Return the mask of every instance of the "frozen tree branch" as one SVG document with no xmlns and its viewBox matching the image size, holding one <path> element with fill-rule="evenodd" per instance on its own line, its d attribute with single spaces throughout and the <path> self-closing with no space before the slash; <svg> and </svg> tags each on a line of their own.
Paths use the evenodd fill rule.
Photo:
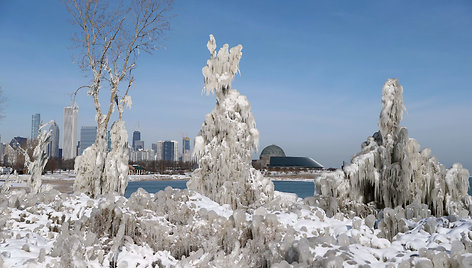
<svg viewBox="0 0 472 268">
<path fill-rule="evenodd" d="M 140 50 L 150 53 L 155 49 L 164 32 L 169 29 L 168 14 L 172 5 L 172 0 L 144 0 L 119 2 L 94 0 L 67 0 L 66 5 L 73 18 L 72 22 L 78 26 L 80 35 L 75 41 L 82 49 L 82 68 L 91 71 L 93 77 L 88 94 L 92 96 L 96 112 L 97 130 L 97 137 L 94 145 L 76 159 L 76 183 L 75 190 L 94 196 L 102 194 L 105 188 L 111 191 L 121 192 L 122 185 L 115 189 L 105 187 L 107 175 L 105 160 L 110 159 L 127 164 L 127 160 L 109 156 L 109 154 L 117 153 L 124 157 L 122 150 L 118 148 L 107 153 L 107 132 L 115 107 L 118 111 L 118 121 L 112 124 L 120 129 L 112 132 L 118 135 L 127 131 L 121 121 L 125 106 L 130 107 L 131 103 L 129 93 L 134 81 L 132 72 L 136 66 L 136 60 Z M 123 143 L 121 138 L 115 137 L 114 141 L 119 142 L 111 146 L 127 146 L 127 142 Z M 104 89 L 108 90 L 109 97 L 105 101 L 99 92 Z M 127 87 L 121 92 L 121 82 L 128 79 Z M 119 168 L 120 172 L 125 172 L 124 168 Z M 122 175 L 126 177 L 126 185 L 127 183 L 127 173 Z M 86 167 L 80 165 L 91 165 Z"/>
<path fill-rule="evenodd" d="M 17 142 L 16 150 L 20 152 L 24 156 L 25 160 L 24 164 L 27 169 L 30 176 L 26 182 L 30 188 L 32 193 L 36 194 L 40 192 L 41 187 L 42 183 L 41 176 L 43 172 L 44 168 L 48 161 L 49 157 L 47 156 L 46 149 L 51 137 L 51 130 L 47 131 L 47 132 L 41 129 L 55 122 L 52 120 L 45 124 L 41 123 L 38 132 L 37 144 L 34 148 L 32 159 L 30 157 L 27 150 L 23 149 Z"/>
</svg>

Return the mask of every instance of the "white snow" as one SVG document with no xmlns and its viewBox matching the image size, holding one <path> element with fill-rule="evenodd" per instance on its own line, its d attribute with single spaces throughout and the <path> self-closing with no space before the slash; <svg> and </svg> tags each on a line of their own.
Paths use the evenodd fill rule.
<svg viewBox="0 0 472 268">
<path fill-rule="evenodd" d="M 118 267 L 146 267 L 158 263 L 164 267 L 226 267 L 230 265 L 238 267 L 256 267 L 264 263 L 278 267 L 293 267 L 297 263 L 303 266 L 322 267 L 331 261 L 337 267 L 355 267 L 368 264 L 372 267 L 386 267 L 389 263 L 396 266 L 411 262 L 417 265 L 421 262 L 442 263 L 459 267 L 461 263 L 470 263 L 472 247 L 472 220 L 469 216 L 461 219 L 449 216 L 407 220 L 404 230 L 392 237 L 391 241 L 382 237 L 382 230 L 364 219 L 339 213 L 329 218 L 323 209 L 312 205 L 314 198 L 293 200 L 285 207 L 276 200 L 254 210 L 232 210 L 228 204 L 221 205 L 194 191 L 173 189 L 169 187 L 165 190 L 152 195 L 140 189 L 128 199 L 119 196 L 109 195 L 94 199 L 83 194 L 73 195 L 61 194 L 54 190 L 36 195 L 18 191 L 0 196 L 0 260 L 4 267 L 47 267 L 64 267 L 68 265 L 87 267 L 108 267 L 113 260 Z"/>
</svg>

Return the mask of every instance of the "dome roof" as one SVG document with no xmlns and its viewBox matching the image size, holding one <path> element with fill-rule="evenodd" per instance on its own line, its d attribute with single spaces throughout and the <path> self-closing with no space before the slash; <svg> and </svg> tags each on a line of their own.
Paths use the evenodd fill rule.
<svg viewBox="0 0 472 268">
<path fill-rule="evenodd" d="M 262 151 L 260 155 L 260 159 L 261 158 L 264 156 L 275 156 L 284 157 L 286 156 L 283 150 L 278 146 L 274 145 L 270 145 L 270 146 L 265 147 Z"/>
</svg>

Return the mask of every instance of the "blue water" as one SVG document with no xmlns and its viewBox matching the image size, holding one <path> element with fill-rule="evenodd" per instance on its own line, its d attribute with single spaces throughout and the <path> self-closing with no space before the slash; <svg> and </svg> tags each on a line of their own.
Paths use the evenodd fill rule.
<svg viewBox="0 0 472 268">
<path fill-rule="evenodd" d="M 472 177 L 470 177 L 469 180 L 469 185 L 468 194 L 471 195 L 472 195 Z"/>
<path fill-rule="evenodd" d="M 129 198 L 131 194 L 139 188 L 143 188 L 150 193 L 155 193 L 159 191 L 164 190 L 167 186 L 171 186 L 173 188 L 182 189 L 186 189 L 186 181 L 141 181 L 137 182 L 129 182 L 125 193 L 125 197 Z M 293 193 L 297 194 L 299 197 L 304 198 L 308 196 L 313 196 L 314 192 L 314 182 L 298 181 L 274 181 L 274 187 L 277 191 Z"/>
<path fill-rule="evenodd" d="M 155 193 L 159 191 L 164 190 L 167 186 L 171 186 L 173 188 L 182 189 L 186 189 L 186 181 L 142 181 L 138 182 L 129 182 L 128 186 L 126 190 L 125 195 L 127 198 L 140 187 L 144 189 L 150 193 Z M 274 181 L 274 186 L 277 191 L 293 193 L 297 194 L 299 197 L 304 198 L 308 196 L 313 196 L 314 192 L 314 182 L 296 181 Z M 472 176 L 469 179 L 469 185 L 468 194 L 472 196 Z"/>
</svg>

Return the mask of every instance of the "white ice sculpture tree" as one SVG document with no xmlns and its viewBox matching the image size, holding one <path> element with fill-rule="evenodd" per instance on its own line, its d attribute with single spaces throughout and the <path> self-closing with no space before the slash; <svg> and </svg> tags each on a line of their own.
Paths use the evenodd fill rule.
<svg viewBox="0 0 472 268">
<path fill-rule="evenodd" d="M 402 93 L 403 88 L 396 79 L 388 79 L 382 88 L 382 110 L 380 114 L 379 125 L 380 131 L 375 133 L 362 144 L 362 151 L 353 157 L 350 164 L 343 167 L 343 170 L 321 176 L 315 181 L 317 193 L 322 196 L 334 198 L 330 201 L 337 200 L 338 204 L 330 204 L 331 208 L 354 203 L 372 204 L 378 208 L 389 207 L 393 208 L 399 206 L 405 207 L 413 204 L 426 204 L 433 215 L 439 216 L 452 214 L 463 217 L 470 214 L 472 207 L 472 198 L 467 194 L 469 172 L 459 164 L 455 164 L 449 169 L 445 169 L 436 158 L 431 156 L 431 151 L 428 147 L 420 151 L 420 145 L 415 139 L 409 138 L 407 128 L 399 126 L 403 116 L 404 105 Z"/>
<path fill-rule="evenodd" d="M 38 136 L 36 141 L 36 145 L 34 148 L 32 158 L 30 158 L 29 153 L 18 144 L 17 148 L 23 155 L 25 160 L 24 165 L 27 169 L 29 176 L 26 180 L 27 185 L 30 187 L 31 193 L 36 194 L 40 192 L 42 183 L 41 176 L 43 172 L 44 168 L 48 161 L 49 157 L 47 156 L 46 149 L 51 137 L 52 130 L 46 131 L 42 129 L 55 121 L 51 121 L 45 124 L 41 123 L 38 130 Z"/>
<path fill-rule="evenodd" d="M 214 38 L 211 34 L 207 46 L 210 53 L 210 58 L 202 71 L 204 78 L 204 91 L 208 94 L 215 93 L 217 101 L 216 106 L 212 112 L 206 115 L 205 120 L 198 135 L 195 140 L 195 147 L 194 154 L 198 159 L 198 168 L 192 173 L 192 177 L 187 184 L 188 188 L 196 191 L 222 204 L 229 204 L 233 209 L 246 207 L 265 203 L 273 198 L 273 183 L 252 167 L 251 162 L 251 154 L 258 144 L 259 135 L 254 118 L 250 110 L 250 105 L 246 97 L 242 95 L 236 90 L 230 87 L 235 74 L 239 72 L 239 64 L 242 54 L 242 45 L 231 48 L 226 43 L 216 54 L 216 43 Z"/>
<path fill-rule="evenodd" d="M 122 116 L 124 108 L 132 103 L 129 93 L 134 81 L 132 73 L 135 68 L 138 55 L 142 52 L 150 53 L 157 48 L 158 41 L 169 26 L 167 15 L 172 5 L 172 0 L 162 0 L 125 1 L 117 5 L 111 1 L 86 1 L 66 0 L 65 3 L 73 18 L 73 23 L 78 26 L 79 32 L 74 39 L 81 50 L 81 64 L 83 69 L 91 71 L 92 79 L 89 85 L 81 86 L 89 88 L 88 94 L 93 98 L 94 107 L 96 112 L 97 132 L 95 143 L 84 151 L 75 161 L 76 180 L 74 186 L 74 191 L 86 193 L 92 197 L 112 192 L 124 194 L 127 184 L 128 168 L 127 133 Z M 107 132 L 110 125 L 112 149 L 108 152 Z M 113 122 L 113 116 L 116 108 L 119 113 L 119 119 Z M 104 90 L 108 91 L 105 96 L 99 93 Z"/>
</svg>

